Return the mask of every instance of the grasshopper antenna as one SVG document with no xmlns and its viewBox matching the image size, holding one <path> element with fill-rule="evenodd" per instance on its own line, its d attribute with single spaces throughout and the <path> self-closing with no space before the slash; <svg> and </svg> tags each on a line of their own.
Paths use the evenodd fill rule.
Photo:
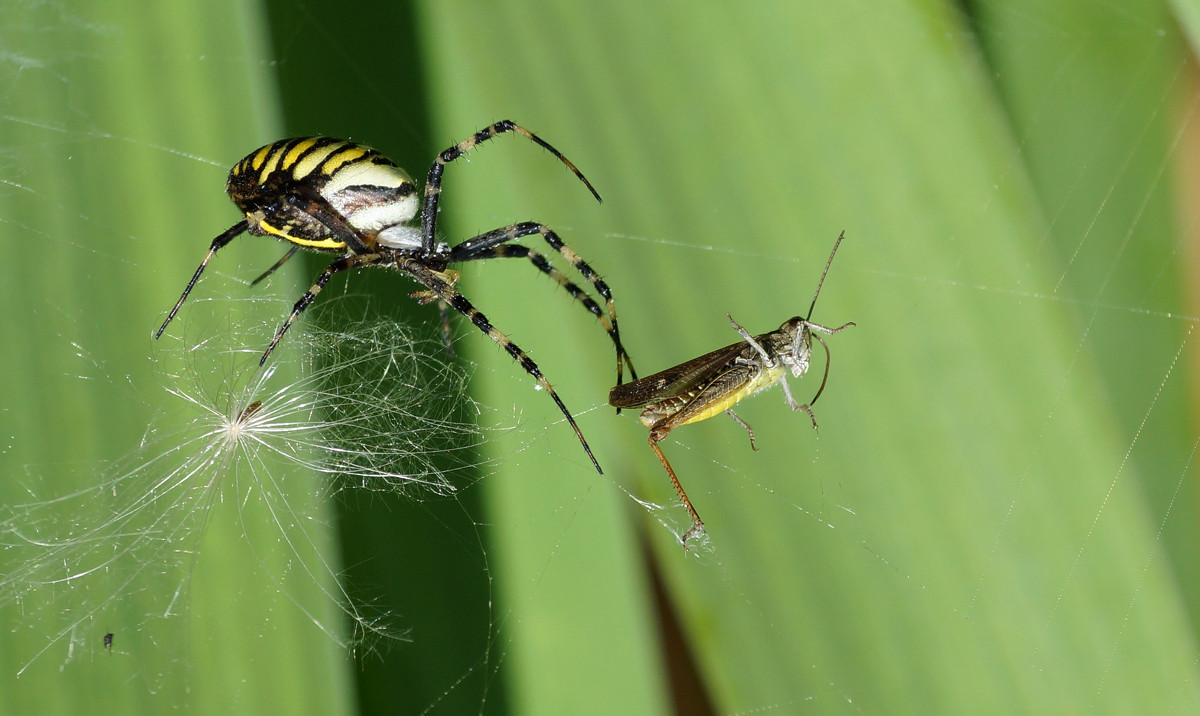
<svg viewBox="0 0 1200 716">
<path fill-rule="evenodd" d="M 844 237 L 845 232 L 843 229 L 838 237 L 832 250 L 821 277 L 819 281 L 811 303 L 810 308 L 805 320 L 809 320 L 815 308 L 815 304 L 837 251 Z"/>
</svg>

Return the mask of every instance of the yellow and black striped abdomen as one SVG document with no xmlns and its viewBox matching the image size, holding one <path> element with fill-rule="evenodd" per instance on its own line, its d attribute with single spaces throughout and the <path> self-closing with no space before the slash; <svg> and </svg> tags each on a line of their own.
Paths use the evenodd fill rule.
<svg viewBox="0 0 1200 716">
<path fill-rule="evenodd" d="M 259 235 L 271 235 L 309 249 L 339 253 L 350 251 L 358 253 L 373 246 L 379 231 L 410 221 L 416 214 L 418 203 L 415 186 L 406 173 L 375 149 L 343 140 L 324 137 L 302 137 L 283 140 L 260 147 L 233 166 L 227 180 L 227 193 L 247 218 L 250 232 Z"/>
</svg>

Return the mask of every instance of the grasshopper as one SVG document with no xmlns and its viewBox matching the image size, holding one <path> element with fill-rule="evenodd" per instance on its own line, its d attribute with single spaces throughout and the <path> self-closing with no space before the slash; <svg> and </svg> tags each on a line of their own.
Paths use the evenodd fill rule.
<svg viewBox="0 0 1200 716">
<path fill-rule="evenodd" d="M 856 324 L 849 322 L 835 328 L 813 323 L 810 319 L 822 286 L 843 237 L 843 231 L 835 243 L 819 282 L 807 316 L 790 318 L 776 330 L 755 336 L 750 334 L 727 313 L 727 317 L 742 340 L 652 375 L 612 388 L 608 403 L 617 408 L 643 408 L 639 420 L 650 429 L 648 442 L 661 462 L 693 521 L 693 526 L 680 538 L 686 547 L 687 539 L 705 530 L 704 525 L 658 443 L 664 439 L 677 427 L 706 419 L 724 411 L 748 431 L 752 449 L 756 449 L 752 428 L 732 411 L 732 407 L 748 397 L 780 382 L 789 407 L 794 411 L 802 410 L 808 414 L 815 430 L 817 422 L 811 407 L 823 392 L 829 372 L 829 348 L 818 332 L 833 335 Z M 820 342 L 827 354 L 822 382 L 811 401 L 800 405 L 791 394 L 786 373 L 799 379 L 809 369 L 813 337 Z"/>
</svg>

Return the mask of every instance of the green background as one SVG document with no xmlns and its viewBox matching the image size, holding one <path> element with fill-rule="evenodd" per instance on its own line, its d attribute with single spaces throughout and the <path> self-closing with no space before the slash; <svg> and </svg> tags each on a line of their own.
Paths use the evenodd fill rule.
<svg viewBox="0 0 1200 716">
<path fill-rule="evenodd" d="M 508 117 L 538 132 L 578 164 L 606 199 L 598 206 L 558 163 L 516 136 L 494 141 L 446 170 L 440 227 L 449 241 L 530 218 L 555 227 L 613 286 L 627 348 L 645 375 L 734 341 L 725 313 L 759 333 L 804 310 L 835 236 L 847 232 L 813 320 L 858 326 L 829 340 L 834 359 L 815 434 L 773 391 L 738 409 L 757 432 L 758 453 L 725 417 L 681 429 L 662 444 L 709 528 L 709 541 L 684 554 L 673 537 L 689 524 L 634 415 L 614 416 L 604 400 L 613 378 L 612 349 L 598 324 L 523 261 L 465 267 L 459 288 L 537 361 L 577 418 L 606 472 L 597 476 L 555 407 L 498 347 L 458 320 L 456 349 L 488 440 L 463 446 L 479 469 L 453 474 L 457 496 L 323 491 L 317 473 L 280 488 L 310 522 L 329 571 L 407 632 L 408 640 L 350 651 L 321 630 L 341 619 L 286 539 L 257 536 L 270 519 L 243 491 L 219 493 L 155 555 L 195 554 L 118 588 L 106 574 L 12 596 L 30 549 L 0 550 L 0 711 L 5 713 L 158 712 L 403 713 L 1196 712 L 1199 707 L 1195 372 L 1198 84 L 1193 52 L 1200 12 L 1188 3 L 898 2 L 894 3 L 406 2 L 383 14 L 371 3 L 2 2 L 0 19 L 0 229 L 7 255 L 0 284 L 0 448 L 3 546 L 30 532 L 28 502 L 88 487 L 179 409 L 160 385 L 189 367 L 150 337 L 213 237 L 238 218 L 221 191 L 227 168 L 253 148 L 287 135 L 326 134 L 372 143 L 420 178 L 434 154 L 490 122 Z M 222 252 L 188 304 L 177 332 L 197 344 L 243 317 L 257 327 L 237 336 L 255 350 L 321 266 L 321 256 L 291 265 L 262 291 L 243 285 L 281 253 L 275 243 L 243 237 Z M 335 280 L 322 296 L 436 339 L 437 311 L 405 298 L 416 284 L 399 275 L 371 271 Z M 41 537 L 85 528 L 89 514 L 42 503 Z M 178 583 L 187 585 L 175 617 L 159 616 Z M 792 384 L 800 401 L 814 389 L 813 377 Z"/>
</svg>

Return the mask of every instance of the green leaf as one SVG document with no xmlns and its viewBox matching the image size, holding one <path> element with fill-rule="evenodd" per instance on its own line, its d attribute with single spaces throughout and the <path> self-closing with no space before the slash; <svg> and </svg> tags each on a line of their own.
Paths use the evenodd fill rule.
<svg viewBox="0 0 1200 716">
<path fill-rule="evenodd" d="M 1190 53 L 1164 4 L 889 3 L 467 3 L 455 0 L 389 8 L 272 4 L 266 21 L 251 6 L 13 5 L 5 7 L 0 228 L 11 250 L 4 270 L 0 416 L 4 551 L 0 552 L 0 712 L 350 711 L 411 712 L 621 713 L 712 712 L 1196 712 L 1197 581 L 1190 367 L 1195 363 L 1190 155 L 1196 105 Z M 180 352 L 203 341 L 253 352 L 320 266 L 272 278 L 276 300 L 256 301 L 243 283 L 278 258 L 278 244 L 242 238 L 223 251 L 160 343 L 150 337 L 213 237 L 238 218 L 219 188 L 229 166 L 256 146 L 289 134 L 343 135 L 378 146 L 420 178 L 436 152 L 503 117 L 525 124 L 574 160 L 605 197 L 601 206 L 554 159 L 516 135 L 492 141 L 446 169 L 441 229 L 448 242 L 517 221 L 542 220 L 604 276 L 617 298 L 622 338 L 643 376 L 738 340 L 724 313 L 759 333 L 805 311 L 835 236 L 847 233 L 812 318 L 858 326 L 830 338 L 830 381 L 816 406 L 819 434 L 774 391 L 737 406 L 759 444 L 724 416 L 678 429 L 662 445 L 709 530 L 686 554 L 675 539 L 690 523 L 633 413 L 616 416 L 605 403 L 616 360 L 600 324 L 523 260 L 462 266 L 461 291 L 535 360 L 577 419 L 606 474 L 598 476 L 556 406 L 506 353 L 463 320 L 453 325 L 489 437 L 476 472 L 455 471 L 456 498 L 361 497 L 275 462 L 256 475 L 287 477 L 274 499 L 236 474 L 211 499 L 142 507 L 142 542 L 110 531 L 118 558 L 96 578 L 21 593 L 19 577 L 54 573 L 58 562 L 25 558 L 36 541 L 78 534 L 125 500 L 131 467 L 187 458 L 163 449 L 200 423 L 170 387 L 219 404 L 244 355 L 219 353 L 214 365 Z M 329 286 L 322 305 L 348 284 L 347 310 L 306 316 L 305 326 L 334 321 L 368 296 L 377 321 L 420 321 L 426 338 L 439 335 L 437 311 L 406 298 L 417 285 L 392 273 L 366 272 Z M 345 617 L 325 593 L 344 563 L 347 589 L 389 615 L 413 640 L 353 662 L 334 638 Z M 439 373 L 403 363 L 417 385 L 436 385 Z M 1174 3 L 1188 37 L 1197 36 L 1191 5 Z M 282 504 L 312 527 L 279 529 Z M 817 390 L 813 374 L 790 385 L 802 402 Z M 151 541 L 162 525 L 178 525 L 178 541 Z"/>
<path fill-rule="evenodd" d="M 485 340 L 476 352 L 482 401 L 518 413 L 524 430 L 493 448 L 498 467 L 487 479 L 500 595 L 510 626 L 514 702 L 522 713 L 661 711 L 665 663 L 678 663 L 686 646 L 715 711 L 1043 712 L 1093 708 L 1150 712 L 1195 709 L 1194 607 L 1195 514 L 1185 497 L 1195 436 L 1186 405 L 1191 316 L 1181 282 L 1170 172 L 1190 101 L 1179 40 L 1161 9 L 980 3 L 975 17 L 934 2 L 875 5 L 768 3 L 722 7 L 618 2 L 595 5 L 429 4 L 432 49 L 437 127 L 513 117 L 571 156 L 606 197 L 597 208 L 560 168 L 496 148 L 448 180 L 444 203 L 458 237 L 527 217 L 546 222 L 607 278 L 617 298 L 623 339 L 644 375 L 737 340 L 724 314 L 761 333 L 804 311 L 837 232 L 847 233 L 813 319 L 858 327 L 829 339 L 834 365 L 817 409 L 819 436 L 770 393 L 738 408 L 756 432 L 759 451 L 751 452 L 741 429 L 724 417 L 679 429 L 662 445 L 708 527 L 709 541 L 685 555 L 674 538 L 689 523 L 633 415 L 614 418 L 604 404 L 614 362 L 604 337 L 566 297 L 544 298 L 527 267 L 470 269 L 459 286 L 536 360 L 573 412 L 607 473 L 598 479 L 555 407 Z M 644 576 L 614 576 L 610 564 L 638 570 L 640 539 L 647 542 L 683 625 L 683 644 L 662 640 L 649 674 L 635 636 L 658 641 Z M 799 400 L 816 389 L 813 377 L 791 385 Z M 648 512 L 622 491 L 670 508 Z"/>
</svg>

